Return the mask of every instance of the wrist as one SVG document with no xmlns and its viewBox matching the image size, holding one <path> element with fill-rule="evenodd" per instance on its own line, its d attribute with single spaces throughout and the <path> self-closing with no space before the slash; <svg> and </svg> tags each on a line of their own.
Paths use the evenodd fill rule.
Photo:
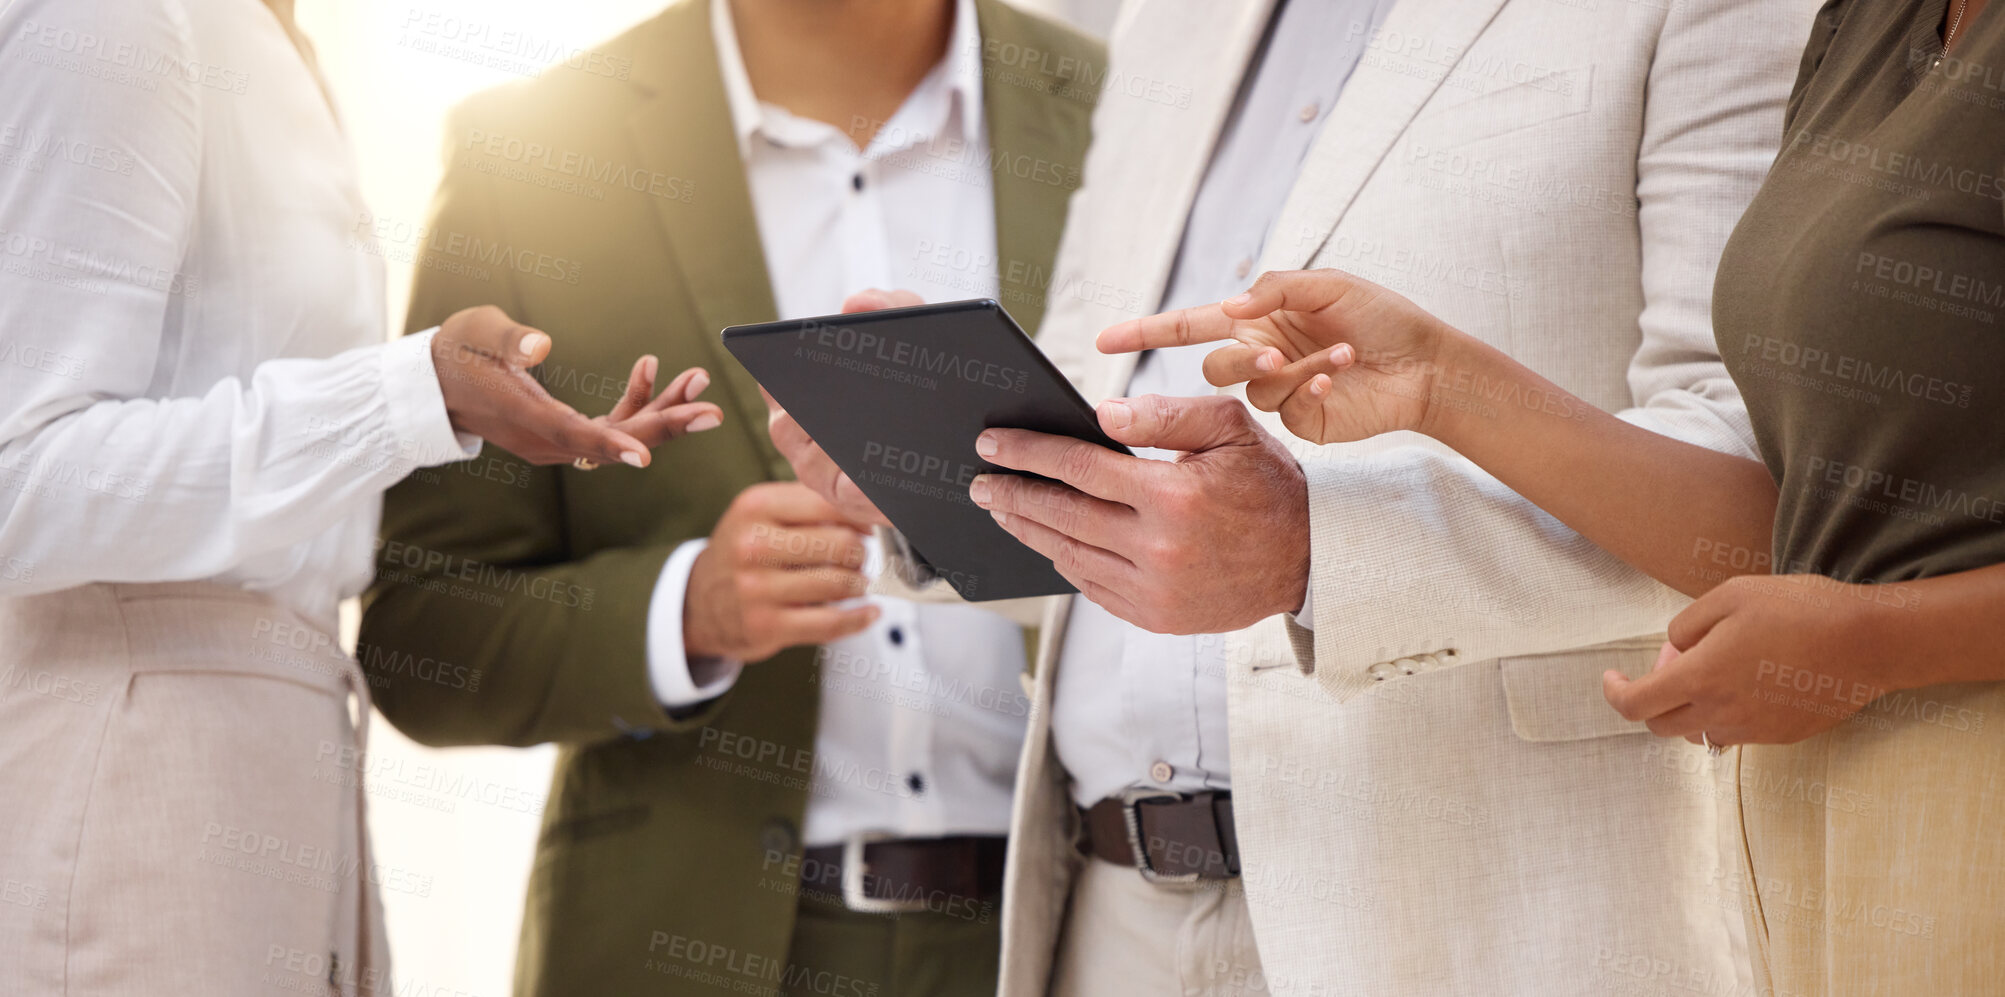
<svg viewBox="0 0 2005 997">
<path fill-rule="evenodd" d="M 1932 655 L 1914 653 L 1926 637 L 1916 629 L 1922 623 L 1918 614 L 1885 604 L 1878 596 L 1879 585 L 1845 583 L 1837 586 L 1833 596 L 1843 604 L 1839 628 L 1847 645 L 1856 648 L 1872 666 L 1876 684 L 1890 691 L 1902 691 L 1954 680 L 1937 672 L 1943 664 Z"/>
<path fill-rule="evenodd" d="M 682 635 L 685 660 L 693 662 L 698 659 L 729 658 L 729 654 L 717 637 L 716 628 L 711 626 L 708 615 L 701 610 L 709 588 L 707 576 L 714 549 L 708 546 L 696 556 L 690 571 L 689 582 L 682 606 Z"/>
<path fill-rule="evenodd" d="M 1479 383 L 1487 376 L 1496 376 L 1489 368 L 1493 366 L 1494 352 L 1479 341 L 1432 317 L 1434 346 L 1422 394 L 1426 401 L 1417 431 L 1454 449 L 1466 436 L 1467 405 L 1443 404 L 1444 384 L 1462 383 Z"/>
</svg>

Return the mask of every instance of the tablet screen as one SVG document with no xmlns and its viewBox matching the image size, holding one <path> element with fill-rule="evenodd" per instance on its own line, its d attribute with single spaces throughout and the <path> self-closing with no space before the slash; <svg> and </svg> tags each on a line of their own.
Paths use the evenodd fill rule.
<svg viewBox="0 0 2005 997">
<path fill-rule="evenodd" d="M 726 347 L 887 516 L 912 546 L 965 600 L 981 601 L 1075 592 L 1045 557 L 1018 542 L 967 496 L 968 484 L 980 473 L 1022 473 L 990 464 L 975 452 L 976 436 L 989 427 L 1023 428 L 1086 440 L 1125 453 L 1130 452 L 1100 431 L 1094 411 L 996 301 L 983 299 L 735 327 L 723 330 Z"/>
</svg>

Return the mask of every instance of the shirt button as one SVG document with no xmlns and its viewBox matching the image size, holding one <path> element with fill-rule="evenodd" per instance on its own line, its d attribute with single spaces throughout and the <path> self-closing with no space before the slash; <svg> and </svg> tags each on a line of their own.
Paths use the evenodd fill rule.
<svg viewBox="0 0 2005 997">
<path fill-rule="evenodd" d="M 888 631 L 887 636 L 891 644 L 895 646 L 902 646 L 904 639 L 902 628 L 893 625 Z"/>
<path fill-rule="evenodd" d="M 1150 779 L 1154 782 L 1160 784 L 1169 784 L 1175 775 L 1174 767 L 1165 761 L 1159 760 L 1153 763 L 1149 770 Z"/>
<path fill-rule="evenodd" d="M 915 795 L 923 795 L 926 784 L 922 775 L 918 772 L 908 773 L 906 781 L 907 788 Z"/>
<path fill-rule="evenodd" d="M 860 192 L 864 189 L 865 183 L 864 178 L 860 172 L 852 175 L 852 186 L 853 190 Z"/>
<path fill-rule="evenodd" d="M 785 855 L 792 852 L 799 846 L 799 837 L 791 821 L 781 817 L 772 817 L 762 824 L 759 837 L 761 847 L 767 852 Z"/>
<path fill-rule="evenodd" d="M 1312 102 L 1301 107 L 1298 112 L 1298 117 L 1301 122 L 1306 123 L 1313 122 L 1320 112 L 1320 106 L 1316 103 Z"/>
<path fill-rule="evenodd" d="M 1235 266 L 1235 274 L 1238 278 L 1245 279 L 1250 273 L 1254 264 L 1253 260 L 1249 258 L 1244 258 Z"/>
</svg>

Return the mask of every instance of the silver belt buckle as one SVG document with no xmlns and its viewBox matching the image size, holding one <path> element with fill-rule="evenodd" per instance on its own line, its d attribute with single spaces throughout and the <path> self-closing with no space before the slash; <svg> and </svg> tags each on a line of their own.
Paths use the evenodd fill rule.
<svg viewBox="0 0 2005 997">
<path fill-rule="evenodd" d="M 1121 794 L 1122 813 L 1131 854 L 1136 870 L 1146 882 L 1158 885 L 1193 885 L 1200 881 L 1199 873 L 1191 873 L 1172 875 L 1160 873 L 1152 867 L 1141 833 L 1138 805 L 1149 800 L 1181 801 L 1187 798 L 1181 793 L 1143 788 L 1130 788 Z"/>
<path fill-rule="evenodd" d="M 869 897 L 865 888 L 866 863 L 864 857 L 867 844 L 896 839 L 892 835 L 881 832 L 866 832 L 849 836 L 844 845 L 842 877 L 842 897 L 846 908 L 859 913 L 892 914 L 925 911 L 929 909 L 925 898 L 883 899 Z"/>
</svg>

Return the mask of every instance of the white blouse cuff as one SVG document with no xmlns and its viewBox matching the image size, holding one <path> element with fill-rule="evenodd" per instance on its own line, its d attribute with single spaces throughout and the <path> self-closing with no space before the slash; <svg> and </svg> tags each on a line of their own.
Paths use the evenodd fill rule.
<svg viewBox="0 0 2005 997">
<path fill-rule="evenodd" d="M 410 461 L 414 468 L 435 466 L 472 458 L 480 452 L 483 442 L 477 435 L 455 431 L 447 414 L 431 350 L 436 328 L 417 334 L 401 337 L 387 344 L 382 351 L 382 383 L 388 410 L 389 430 L 398 442 L 400 456 Z"/>
<path fill-rule="evenodd" d="M 658 701 L 669 710 L 688 710 L 722 695 L 734 686 L 744 663 L 726 658 L 691 658 L 684 647 L 682 623 L 690 578 L 696 559 L 707 546 L 707 538 L 682 542 L 666 561 L 651 598 L 647 630 L 647 651 L 650 682 Z"/>
</svg>

